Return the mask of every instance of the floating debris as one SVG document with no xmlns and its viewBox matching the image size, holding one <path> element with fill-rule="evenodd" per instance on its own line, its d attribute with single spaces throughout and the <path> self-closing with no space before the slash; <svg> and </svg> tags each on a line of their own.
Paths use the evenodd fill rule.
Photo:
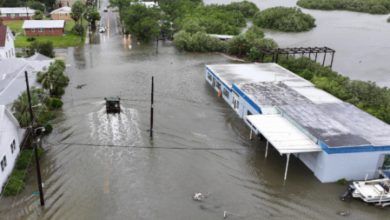
<svg viewBox="0 0 390 220">
<path fill-rule="evenodd" d="M 341 216 L 345 217 L 350 215 L 350 212 L 346 211 L 339 211 L 336 213 L 340 216 Z"/>
<path fill-rule="evenodd" d="M 76 86 L 77 89 L 81 89 L 88 84 L 80 84 Z"/>
<path fill-rule="evenodd" d="M 192 197 L 193 199 L 193 200 L 197 201 L 201 201 L 208 197 L 208 195 L 205 195 L 199 192 L 195 192 L 197 193 L 194 193 Z"/>
</svg>

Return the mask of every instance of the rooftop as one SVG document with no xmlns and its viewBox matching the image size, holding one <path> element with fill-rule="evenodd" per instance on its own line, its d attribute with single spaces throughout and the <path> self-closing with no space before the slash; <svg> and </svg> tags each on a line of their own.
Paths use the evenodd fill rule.
<svg viewBox="0 0 390 220">
<path fill-rule="evenodd" d="M 25 20 L 23 24 L 23 29 L 30 28 L 64 28 L 65 24 L 65 21 L 63 20 Z"/>
<path fill-rule="evenodd" d="M 52 11 L 50 14 L 55 14 L 59 13 L 57 14 L 66 13 L 71 13 L 71 7 L 65 6 L 60 8 L 59 8 Z"/>
<path fill-rule="evenodd" d="M 348 103 L 342 101 L 330 94 L 315 87 L 313 84 L 276 64 L 268 64 L 232 64 L 212 65 L 206 66 L 216 75 L 229 86 L 233 85 L 243 92 L 255 103 L 261 108 L 275 108 L 277 113 L 278 112 L 314 138 L 331 147 L 390 146 L 390 126 L 384 122 Z"/>
<path fill-rule="evenodd" d="M 22 14 L 28 13 L 32 15 L 35 13 L 35 10 L 29 8 L 23 7 L 1 7 L 0 10 L 0 14 L 13 14 L 17 13 Z"/>
</svg>

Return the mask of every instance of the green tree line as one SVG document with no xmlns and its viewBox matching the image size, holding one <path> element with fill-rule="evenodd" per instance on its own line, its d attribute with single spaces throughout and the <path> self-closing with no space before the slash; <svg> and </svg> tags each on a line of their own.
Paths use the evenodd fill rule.
<svg viewBox="0 0 390 220">
<path fill-rule="evenodd" d="M 297 5 L 304 8 L 314 9 L 329 10 L 345 10 L 352 11 L 369 13 L 374 14 L 385 14 L 390 13 L 390 0 L 298 0 Z"/>
</svg>

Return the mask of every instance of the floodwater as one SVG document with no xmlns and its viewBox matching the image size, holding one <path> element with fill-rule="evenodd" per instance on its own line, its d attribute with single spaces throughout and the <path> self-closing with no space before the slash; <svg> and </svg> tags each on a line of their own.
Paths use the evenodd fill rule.
<svg viewBox="0 0 390 220">
<path fill-rule="evenodd" d="M 44 208 L 39 207 L 39 197 L 33 194 L 37 191 L 35 173 L 31 172 L 26 189 L 20 196 L 0 199 L 0 219 L 130 219 L 139 220 L 162 219 L 173 220 L 192 219 L 209 220 L 222 219 L 226 210 L 229 219 L 386 219 L 389 211 L 366 205 L 360 201 L 342 202 L 337 198 L 346 188 L 337 184 L 321 184 L 307 168 L 295 156 L 291 159 L 287 181 L 283 182 L 285 159 L 272 149 L 265 160 L 264 143 L 257 140 L 249 141 L 249 131 L 244 124 L 235 114 L 207 85 L 204 78 L 204 65 L 210 63 L 225 63 L 230 61 L 220 54 L 206 54 L 182 53 L 175 50 L 170 43 L 160 43 L 157 55 L 155 45 L 140 46 L 134 43 L 129 50 L 128 40 L 121 38 L 113 24 L 108 33 L 103 34 L 98 44 L 57 52 L 68 60 L 67 72 L 71 80 L 64 97 L 63 112 L 54 123 L 54 131 L 44 142 L 45 153 L 41 163 L 46 203 Z M 155 76 L 155 116 L 153 141 L 149 137 L 150 85 L 151 76 Z M 120 115 L 105 115 L 104 97 L 121 96 L 122 111 Z M 209 196 L 202 202 L 192 201 L 192 194 L 196 192 L 201 192 Z M 346 218 L 337 214 L 341 211 L 348 213 Z M 87 84 L 81 90 L 75 87 L 81 84 Z M 114 23 L 113 17 L 108 17 L 108 23 Z"/>
<path fill-rule="evenodd" d="M 271 31 L 266 31 L 266 36 L 274 39 L 278 43 L 280 47 L 325 46 L 335 49 L 336 51 L 333 69 L 353 79 L 376 82 L 378 85 L 390 87 L 390 66 L 389 62 L 390 56 L 390 23 L 385 21 L 390 15 L 373 15 L 362 13 L 343 11 L 331 11 L 311 10 L 303 9 L 304 12 L 312 15 L 316 20 L 316 27 L 310 31 L 301 33 L 286 33 Z M 296 0 L 251 0 L 261 9 L 278 6 L 285 6 L 292 7 L 296 5 Z M 204 0 L 208 3 L 228 3 L 234 0 Z M 326 62 L 329 64 L 330 60 Z"/>
</svg>

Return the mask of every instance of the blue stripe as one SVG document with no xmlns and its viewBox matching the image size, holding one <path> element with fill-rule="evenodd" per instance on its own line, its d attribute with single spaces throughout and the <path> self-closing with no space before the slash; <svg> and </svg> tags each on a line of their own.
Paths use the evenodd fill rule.
<svg viewBox="0 0 390 220">
<path fill-rule="evenodd" d="M 344 147 L 346 146 L 340 147 L 330 147 L 322 141 L 318 140 L 318 144 L 326 153 L 331 154 L 351 153 L 368 152 L 369 152 L 390 151 L 390 146 L 374 146 L 370 145 L 366 146 L 358 146 Z"/>
<path fill-rule="evenodd" d="M 233 91 L 234 91 L 240 95 L 243 99 L 259 113 L 261 114 L 262 112 L 260 107 L 255 103 L 241 90 L 233 83 Z"/>
<path fill-rule="evenodd" d="M 208 74 L 209 73 L 221 83 L 230 91 L 232 91 L 232 89 L 221 80 L 212 70 L 207 67 L 205 68 L 208 70 Z"/>
</svg>

